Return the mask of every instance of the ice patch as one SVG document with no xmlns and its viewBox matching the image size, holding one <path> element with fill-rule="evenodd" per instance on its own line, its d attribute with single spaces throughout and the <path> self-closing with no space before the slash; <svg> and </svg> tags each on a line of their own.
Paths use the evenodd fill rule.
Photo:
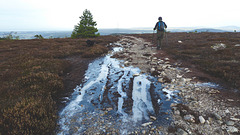
<svg viewBox="0 0 240 135">
<path fill-rule="evenodd" d="M 240 47 L 240 44 L 237 44 L 234 46 L 239 47 Z"/>
<path fill-rule="evenodd" d="M 151 82 L 148 80 L 147 80 L 145 75 L 141 75 L 134 78 L 133 87 L 132 100 L 133 98 L 133 117 L 134 121 L 140 121 L 142 120 L 142 116 L 144 116 L 145 119 L 149 119 L 148 114 L 148 112 L 154 112 L 151 101 L 151 99 L 149 91 Z"/>
<path fill-rule="evenodd" d="M 226 45 L 222 43 L 217 43 L 219 44 L 216 44 L 210 47 L 216 51 L 218 50 L 222 50 L 226 48 Z"/>
<path fill-rule="evenodd" d="M 195 86 L 206 87 L 215 88 L 219 88 L 220 86 L 218 84 L 210 82 L 205 82 L 207 83 L 199 83 L 195 84 Z"/>
<path fill-rule="evenodd" d="M 162 88 L 162 91 L 167 93 L 166 97 L 169 99 L 172 99 L 170 98 L 174 95 L 174 91 L 167 90 L 165 87 L 163 90 Z"/>
</svg>

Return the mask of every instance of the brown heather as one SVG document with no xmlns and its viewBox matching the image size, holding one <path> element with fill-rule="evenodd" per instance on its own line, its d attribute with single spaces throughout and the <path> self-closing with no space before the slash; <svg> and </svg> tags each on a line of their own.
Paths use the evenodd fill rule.
<svg viewBox="0 0 240 135">
<path fill-rule="evenodd" d="M 56 101 L 59 97 L 58 96 L 64 89 L 63 77 L 68 67 L 70 66 L 68 61 L 65 58 L 73 56 L 92 57 L 96 57 L 100 56 L 108 51 L 108 47 L 105 47 L 108 43 L 116 41 L 118 37 L 108 36 L 100 36 L 100 37 L 89 39 L 95 41 L 95 45 L 92 47 L 86 47 L 86 39 L 55 39 L 21 40 L 12 40 L 8 41 L 4 40 L 0 41 L 0 109 L 1 107 L 0 116 L 0 134 L 53 134 L 56 129 L 57 125 L 56 123 L 58 118 L 57 113 Z"/>
<path fill-rule="evenodd" d="M 196 69 L 202 71 L 210 76 L 201 77 L 197 78 L 204 81 L 215 81 L 223 85 L 228 89 L 236 89 L 240 90 L 240 47 L 235 45 L 240 44 L 240 32 L 230 33 L 212 33 L 204 32 L 202 33 L 167 33 L 168 43 L 165 39 L 163 42 L 162 50 L 168 55 L 179 62 L 184 66 L 190 68 Z M 226 45 L 225 49 L 214 50 L 212 47 L 215 45 L 222 43 Z M 143 34 L 138 36 L 143 38 L 149 41 L 152 41 L 152 34 Z M 182 40 L 182 43 L 177 42 Z"/>
</svg>

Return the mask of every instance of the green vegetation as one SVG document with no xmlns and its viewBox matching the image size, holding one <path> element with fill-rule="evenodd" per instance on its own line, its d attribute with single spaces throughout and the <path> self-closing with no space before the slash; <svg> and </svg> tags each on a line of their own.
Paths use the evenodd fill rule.
<svg viewBox="0 0 240 135">
<path fill-rule="evenodd" d="M 108 49 L 105 45 L 118 39 L 112 36 L 100 36 L 91 40 L 95 40 L 95 45 L 91 47 L 87 47 L 86 40 L 88 39 L 55 39 L 11 40 L 13 41 L 4 40 L 0 42 L 0 86 L 0 134 L 54 134 L 57 125 L 56 124 L 58 116 L 57 113 L 57 101 L 61 98 L 59 93 L 64 93 L 65 89 L 64 88 L 63 77 L 66 73 L 67 69 L 71 66 L 65 58 L 73 56 L 86 57 L 96 57 L 100 56 L 104 53 L 108 52 Z"/>
<path fill-rule="evenodd" d="M 45 39 L 41 36 L 43 35 L 35 35 L 34 37 L 37 39 Z"/>
<path fill-rule="evenodd" d="M 94 27 L 98 24 L 94 21 L 93 22 L 93 17 L 90 11 L 86 9 L 83 13 L 83 14 L 80 18 L 80 22 L 77 26 L 76 24 L 75 27 L 72 33 L 71 37 L 74 38 L 82 38 L 91 37 L 95 37 L 99 36 L 99 33 L 96 34 L 97 31 L 98 33 L 98 29 Z"/>
</svg>

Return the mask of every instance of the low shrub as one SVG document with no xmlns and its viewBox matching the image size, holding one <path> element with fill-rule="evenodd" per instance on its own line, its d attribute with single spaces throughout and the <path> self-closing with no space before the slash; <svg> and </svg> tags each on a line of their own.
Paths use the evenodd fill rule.
<svg viewBox="0 0 240 135">
<path fill-rule="evenodd" d="M 57 111 L 58 113 L 57 103 L 61 98 L 59 93 L 64 92 L 64 87 L 63 78 L 67 71 L 71 65 L 65 58 L 74 56 L 85 57 L 97 57 L 108 51 L 108 47 L 104 47 L 109 43 L 118 40 L 118 37 L 108 36 L 101 36 L 93 39 L 99 44 L 90 47 L 86 47 L 86 39 L 44 39 L 22 40 L 2 40 L 0 43 L 0 87 L 0 134 L 54 134 L 57 124 Z"/>
<path fill-rule="evenodd" d="M 102 54 L 104 54 L 108 52 L 108 48 L 104 46 L 99 45 L 95 45 L 91 47 L 90 47 L 84 52 L 83 52 L 82 56 L 86 58 L 89 57 L 94 57 L 98 56 Z"/>
<path fill-rule="evenodd" d="M 49 94 L 45 97 L 36 96 L 32 97 L 27 97 L 18 102 L 13 106 L 3 110 L 2 118 L 1 119 L 0 124 L 4 127 L 2 131 L 3 133 L 12 134 L 53 134 L 53 132 L 56 126 L 57 115 L 56 108 L 52 108 L 55 106 L 55 102 L 54 102 Z"/>
</svg>

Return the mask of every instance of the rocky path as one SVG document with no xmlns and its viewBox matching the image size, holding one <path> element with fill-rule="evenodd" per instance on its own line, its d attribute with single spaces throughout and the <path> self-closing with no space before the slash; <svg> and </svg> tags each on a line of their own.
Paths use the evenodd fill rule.
<svg viewBox="0 0 240 135">
<path fill-rule="evenodd" d="M 67 105 L 60 113 L 59 127 L 58 134 L 140 134 L 173 135 L 236 135 L 240 133 L 240 108 L 232 105 L 218 98 L 221 87 L 215 84 L 207 82 L 198 82 L 194 80 L 194 77 L 188 78 L 185 74 L 191 71 L 187 68 L 180 67 L 178 63 L 173 63 L 168 57 L 156 58 L 157 54 L 162 52 L 152 48 L 152 44 L 134 36 L 122 36 L 120 41 L 109 45 L 114 48 L 113 52 L 90 63 L 86 72 L 83 83 L 76 87 Z M 235 102 L 234 99 L 228 98 L 228 102 Z"/>
<path fill-rule="evenodd" d="M 194 80 L 194 77 L 188 79 L 185 75 L 186 73 L 191 72 L 188 68 L 179 67 L 177 63 L 171 63 L 169 58 L 158 58 L 154 56 L 161 51 L 157 52 L 155 48 L 149 47 L 153 44 L 146 42 L 142 39 L 131 36 L 123 36 L 120 42 L 123 46 L 124 50 L 114 55 L 114 57 L 124 60 L 124 66 L 130 66 L 139 67 L 143 73 L 148 73 L 152 75 L 157 77 L 159 82 L 161 82 L 164 90 L 170 91 L 174 91 L 178 90 L 181 98 L 182 98 L 181 103 L 171 103 L 173 122 L 167 129 L 162 127 L 161 132 L 163 134 L 176 135 L 185 135 L 189 134 L 194 135 L 235 135 L 240 134 L 240 110 L 239 106 L 234 106 L 228 103 L 231 102 L 235 102 L 234 99 L 226 99 L 230 102 L 224 102 L 227 100 L 219 99 L 218 95 L 220 92 L 221 87 L 215 84 L 207 82 L 198 82 Z"/>
</svg>

